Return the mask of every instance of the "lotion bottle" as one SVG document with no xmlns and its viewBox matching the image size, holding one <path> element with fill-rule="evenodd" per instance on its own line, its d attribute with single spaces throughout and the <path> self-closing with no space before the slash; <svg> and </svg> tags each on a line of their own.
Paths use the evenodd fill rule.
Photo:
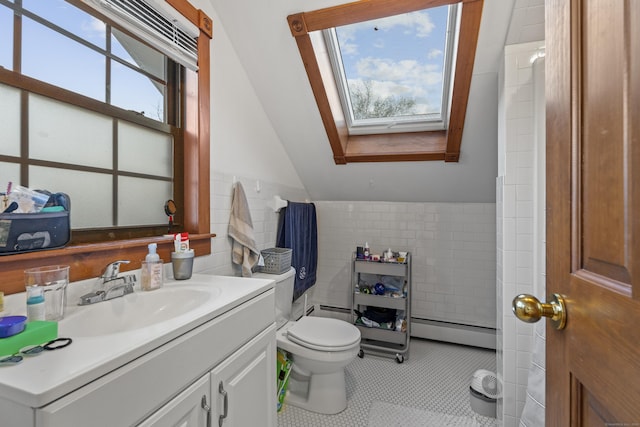
<svg viewBox="0 0 640 427">
<path fill-rule="evenodd" d="M 44 290 L 41 286 L 35 285 L 29 285 L 26 287 L 27 295 L 27 317 L 29 322 L 39 320 L 45 320 L 45 309 Z"/>
<path fill-rule="evenodd" d="M 148 245 L 148 253 L 145 258 L 145 262 L 142 262 L 141 275 L 141 284 L 142 290 L 147 291 L 158 289 L 163 285 L 163 263 L 158 254 L 157 253 L 157 243 L 152 243 Z"/>
<path fill-rule="evenodd" d="M 158 262 L 160 261 L 160 257 L 157 253 L 157 245 L 156 243 L 152 243 L 148 245 L 148 253 L 146 256 L 145 261 L 148 262 Z"/>
</svg>

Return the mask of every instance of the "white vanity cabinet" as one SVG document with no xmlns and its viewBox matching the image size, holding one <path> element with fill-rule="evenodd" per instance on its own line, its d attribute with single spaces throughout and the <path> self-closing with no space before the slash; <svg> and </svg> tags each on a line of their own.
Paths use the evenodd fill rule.
<svg viewBox="0 0 640 427">
<path fill-rule="evenodd" d="M 276 427 L 276 413 L 273 409 L 276 405 L 277 390 L 276 379 L 276 352 L 275 335 L 276 327 L 274 325 L 219 365 L 211 373 L 211 395 L 214 403 L 213 408 L 212 426 L 233 427 L 259 426 L 264 427 Z"/>
<path fill-rule="evenodd" d="M 149 418 L 139 425 L 139 427 L 196 427 L 211 426 L 210 418 L 211 414 L 210 382 L 208 373 L 201 378 L 156 412 Z"/>
<path fill-rule="evenodd" d="M 64 427 L 87 426 L 95 427 L 134 426 L 240 426 L 257 425 L 269 427 L 276 427 L 275 295 L 273 285 L 253 285 L 252 294 L 243 296 L 240 301 L 220 302 L 224 305 L 209 317 L 172 334 L 163 336 L 162 341 L 146 347 L 144 351 L 125 357 L 104 374 L 99 373 L 89 382 L 62 384 L 58 387 L 74 388 L 42 406 L 0 398 L 0 411 L 10 410 L 11 427 Z M 79 338 L 69 349 L 79 350 L 84 340 Z M 76 366 L 69 365 L 64 367 L 72 373 Z M 244 292 L 230 287 L 229 293 Z M 49 366 L 59 372 L 63 367 Z M 233 287 L 245 285 L 234 281 Z M 219 391 L 222 382 L 224 393 Z"/>
<path fill-rule="evenodd" d="M 273 409 L 276 404 L 275 353 L 275 325 L 273 325 L 252 340 L 221 363 L 210 373 L 205 375 L 139 425 L 139 427 L 173 427 L 250 426 L 276 427 L 276 418 Z"/>
</svg>

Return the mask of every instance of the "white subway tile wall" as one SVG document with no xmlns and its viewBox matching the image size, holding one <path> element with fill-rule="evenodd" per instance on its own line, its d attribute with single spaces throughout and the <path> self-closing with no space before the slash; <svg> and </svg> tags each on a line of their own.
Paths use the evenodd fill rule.
<svg viewBox="0 0 640 427">
<path fill-rule="evenodd" d="M 351 256 L 357 247 L 369 243 L 371 254 L 380 254 L 390 248 L 394 251 L 408 251 L 412 253 L 412 317 L 494 328 L 496 319 L 495 270 L 496 261 L 495 240 L 495 203 L 429 203 L 317 201 L 319 237 L 319 256 L 318 279 L 314 296 L 315 303 L 346 308 L 350 306 Z"/>
<path fill-rule="evenodd" d="M 502 419 L 504 427 L 517 427 L 525 401 L 528 371 L 531 359 L 533 326 L 517 320 L 510 309 L 514 297 L 521 293 L 534 293 L 533 275 L 534 243 L 534 162 L 535 154 L 533 88 L 531 57 L 544 46 L 544 41 L 506 46 L 500 98 L 500 127 L 499 156 L 503 162 L 496 184 L 497 241 L 496 302 L 498 309 L 496 321 L 497 327 L 497 373 L 503 382 L 504 392 L 502 401 L 498 403 L 498 418 Z"/>
<path fill-rule="evenodd" d="M 197 265 L 197 272 L 222 275 L 240 275 L 240 270 L 231 263 L 231 240 L 228 236 L 228 228 L 231 206 L 233 185 L 235 181 L 240 182 L 243 186 L 250 209 L 257 247 L 261 250 L 274 247 L 276 238 L 278 215 L 273 208 L 273 198 L 276 194 L 286 200 L 299 201 L 308 200 L 309 196 L 305 190 L 263 181 L 257 178 L 237 176 L 211 172 L 211 203 L 210 210 L 211 232 L 217 235 L 212 241 L 212 254 L 208 257 L 203 257 Z"/>
<path fill-rule="evenodd" d="M 411 251 L 413 287 L 412 312 L 414 317 L 494 328 L 496 320 L 495 269 L 496 261 L 496 218 L 495 203 L 427 203 L 315 201 L 318 218 L 318 278 L 308 303 L 350 308 L 350 277 L 352 252 L 359 246 L 369 243 L 372 253 L 379 253 L 390 248 L 395 251 Z M 194 271 L 225 275 L 239 275 L 239 271 L 231 263 L 231 243 L 227 233 L 231 202 L 231 194 L 234 176 L 228 174 L 212 173 L 211 231 L 218 236 L 213 239 L 211 256 L 197 259 Z M 258 193 L 256 178 L 234 177 L 243 184 L 251 211 L 257 245 L 261 250 L 275 246 L 278 216 L 270 206 L 274 195 L 279 195 L 284 199 L 300 201 L 310 198 L 304 190 L 261 181 Z"/>
</svg>

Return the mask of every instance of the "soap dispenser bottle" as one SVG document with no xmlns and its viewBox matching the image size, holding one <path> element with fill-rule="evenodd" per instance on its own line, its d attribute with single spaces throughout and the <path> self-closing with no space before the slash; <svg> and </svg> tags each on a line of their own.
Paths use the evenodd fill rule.
<svg viewBox="0 0 640 427">
<path fill-rule="evenodd" d="M 163 285 L 163 263 L 158 254 L 157 253 L 157 243 L 152 243 L 148 245 L 148 253 L 142 263 L 141 272 L 141 284 L 142 290 L 147 291 L 158 289 Z"/>
</svg>

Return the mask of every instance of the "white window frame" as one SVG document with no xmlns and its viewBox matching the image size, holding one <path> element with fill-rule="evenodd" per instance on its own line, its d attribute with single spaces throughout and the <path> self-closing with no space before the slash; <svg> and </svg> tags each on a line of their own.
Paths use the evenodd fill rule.
<svg viewBox="0 0 640 427">
<path fill-rule="evenodd" d="M 400 117 L 362 119 L 356 120 L 353 116 L 353 111 L 343 64 L 336 33 L 334 27 L 322 31 L 341 104 L 346 118 L 349 135 L 363 135 L 392 133 L 446 130 L 448 125 L 451 105 L 451 98 L 453 87 L 453 81 L 452 77 L 455 71 L 455 61 L 457 50 L 461 13 L 461 8 L 456 4 L 449 4 L 449 9 L 446 33 L 443 67 L 443 86 L 441 108 L 440 114 L 429 114 Z"/>
</svg>

